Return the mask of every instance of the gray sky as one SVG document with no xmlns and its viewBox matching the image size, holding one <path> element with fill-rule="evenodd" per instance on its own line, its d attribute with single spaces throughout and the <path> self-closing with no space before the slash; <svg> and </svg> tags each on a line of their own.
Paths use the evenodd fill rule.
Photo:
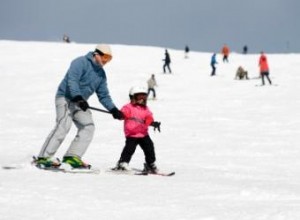
<svg viewBox="0 0 300 220">
<path fill-rule="evenodd" d="M 193 50 L 200 51 L 219 52 L 224 43 L 228 44 L 233 51 L 241 52 L 244 45 L 248 45 L 249 52 L 255 53 L 263 50 L 268 53 L 287 52 L 300 52 L 300 0 L 104 0 L 0 0 L 0 39 L 51 41 L 60 41 L 64 33 L 70 36 L 71 40 L 80 43 L 97 43 L 102 42 L 118 44 L 141 45 L 159 46 L 167 48 L 183 49 L 186 44 Z"/>
</svg>

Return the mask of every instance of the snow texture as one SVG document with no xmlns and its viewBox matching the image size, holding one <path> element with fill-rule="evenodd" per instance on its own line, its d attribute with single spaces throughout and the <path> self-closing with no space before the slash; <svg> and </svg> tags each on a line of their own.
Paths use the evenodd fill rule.
<svg viewBox="0 0 300 220">
<path fill-rule="evenodd" d="M 150 134 L 155 144 L 158 169 L 165 171 L 176 171 L 176 175 L 171 177 L 151 176 L 116 175 L 104 171 L 116 164 L 124 145 L 123 124 L 109 115 L 94 111 L 93 115 L 96 126 L 95 136 L 83 160 L 102 170 L 99 175 L 59 173 L 43 171 L 30 166 L 31 155 L 37 155 L 46 137 L 55 124 L 54 98 L 57 87 L 73 59 L 92 50 L 96 46 L 91 44 L 0 41 L 0 88 L 1 112 L 0 125 L 0 166 L 19 164 L 23 169 L 8 170 L 0 169 L 0 220 L 7 220 L 78 220 L 100 219 L 105 220 L 154 220 L 294 220 L 300 218 L 300 151 L 299 146 L 300 124 L 300 54 L 267 54 L 269 60 L 271 79 L 276 86 L 254 86 L 261 84 L 258 69 L 259 54 L 246 55 L 231 53 L 228 64 L 223 64 L 221 54 L 217 55 L 218 62 L 216 76 L 210 77 L 210 53 L 190 52 L 188 60 L 184 58 L 184 51 L 169 49 L 173 74 L 162 74 L 162 68 L 165 48 L 122 45 L 112 45 L 114 58 L 105 68 L 107 73 L 109 89 L 116 105 L 120 107 L 128 102 L 128 92 L 131 86 L 145 84 L 151 74 L 155 74 L 158 82 L 157 93 L 157 100 L 149 100 L 148 104 L 154 114 L 156 120 L 162 122 L 160 134 L 150 129 Z M 75 125 L 56 154 L 61 159 L 76 132 Z M 138 148 L 130 163 L 131 167 L 142 168 L 144 158 L 141 149 Z M 235 72 L 240 64 L 249 72 L 250 80 L 234 80 Z M 88 101 L 91 106 L 102 108 L 95 95 Z"/>
</svg>

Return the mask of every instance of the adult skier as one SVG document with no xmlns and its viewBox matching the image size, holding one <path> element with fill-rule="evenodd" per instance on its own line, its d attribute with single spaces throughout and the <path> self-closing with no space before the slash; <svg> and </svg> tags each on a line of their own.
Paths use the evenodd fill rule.
<svg viewBox="0 0 300 220">
<path fill-rule="evenodd" d="M 265 56 L 264 52 L 261 52 L 261 57 L 260 55 L 259 61 L 260 73 L 262 81 L 262 85 L 265 85 L 264 77 L 266 77 L 270 85 L 272 84 L 271 79 L 269 77 L 269 67 L 266 55 Z"/>
<path fill-rule="evenodd" d="M 164 63 L 163 68 L 163 72 L 166 73 L 166 66 L 168 69 L 169 73 L 172 73 L 170 66 L 171 60 L 170 56 L 167 49 L 165 51 L 165 58 L 163 59 Z"/>
<path fill-rule="evenodd" d="M 216 73 L 216 66 L 214 66 L 218 63 L 216 59 L 216 53 L 214 53 L 211 58 L 211 60 L 210 64 L 212 68 L 211 76 L 214 76 Z"/>
<path fill-rule="evenodd" d="M 225 43 L 221 51 L 221 52 L 223 55 L 223 62 L 228 62 L 226 63 L 230 62 L 228 61 L 230 50 L 229 48 Z"/>
<path fill-rule="evenodd" d="M 53 157 L 68 133 L 73 122 L 77 128 L 77 133 L 64 156 L 62 162 L 67 164 L 74 168 L 88 168 L 91 166 L 82 161 L 82 157 L 86 151 L 89 145 L 92 140 L 95 128 L 88 102 L 87 101 L 92 94 L 96 93 L 99 101 L 106 109 L 110 111 L 115 119 L 122 119 L 122 114 L 115 105 L 111 99 L 107 85 L 106 73 L 103 68 L 112 58 L 112 52 L 110 46 L 105 44 L 100 44 L 96 46 L 95 50 L 73 60 L 65 76 L 59 86 L 55 97 L 56 117 L 56 125 L 47 138 L 42 147 L 35 164 L 40 167 L 56 167 L 60 166 L 60 162 Z"/>
</svg>

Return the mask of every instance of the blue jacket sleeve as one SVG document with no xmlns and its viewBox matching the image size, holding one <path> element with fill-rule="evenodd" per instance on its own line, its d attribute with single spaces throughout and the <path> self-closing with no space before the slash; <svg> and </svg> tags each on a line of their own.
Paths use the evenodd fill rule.
<svg viewBox="0 0 300 220">
<path fill-rule="evenodd" d="M 107 81 L 105 76 L 101 81 L 99 87 L 97 88 L 96 93 L 98 97 L 99 102 L 109 111 L 116 107 L 112 100 L 107 87 Z"/>
</svg>

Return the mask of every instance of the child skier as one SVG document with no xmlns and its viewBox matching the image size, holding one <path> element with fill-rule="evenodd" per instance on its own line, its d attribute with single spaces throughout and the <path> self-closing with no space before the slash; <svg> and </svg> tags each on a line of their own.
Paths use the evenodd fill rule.
<svg viewBox="0 0 300 220">
<path fill-rule="evenodd" d="M 126 171 L 130 170 L 129 167 L 129 163 L 136 149 L 137 145 L 140 145 L 145 155 L 144 172 L 156 173 L 158 171 L 155 163 L 156 159 L 155 154 L 154 145 L 148 133 L 148 127 L 152 126 L 160 132 L 160 122 L 154 121 L 152 113 L 147 106 L 147 88 L 137 86 L 132 88 L 129 94 L 130 102 L 122 107 L 121 112 L 123 113 L 124 125 L 124 131 L 126 139 L 125 146 L 122 152 L 119 160 L 116 167 L 112 170 L 121 170 Z"/>
</svg>

